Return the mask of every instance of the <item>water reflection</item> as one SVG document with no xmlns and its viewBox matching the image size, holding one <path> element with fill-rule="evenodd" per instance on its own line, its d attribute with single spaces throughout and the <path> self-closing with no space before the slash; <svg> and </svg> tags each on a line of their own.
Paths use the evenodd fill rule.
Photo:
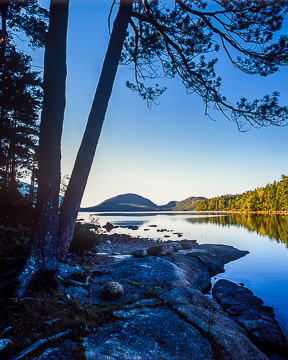
<svg viewBox="0 0 288 360">
<path fill-rule="evenodd" d="M 262 236 L 268 236 L 272 240 L 286 244 L 286 247 L 288 247 L 288 216 L 280 215 L 247 214 L 227 214 L 227 215 L 200 217 L 187 218 L 186 220 L 192 223 L 197 224 L 210 223 L 221 226 L 232 226 L 243 227 L 247 229 L 251 232 L 255 232 Z"/>
</svg>

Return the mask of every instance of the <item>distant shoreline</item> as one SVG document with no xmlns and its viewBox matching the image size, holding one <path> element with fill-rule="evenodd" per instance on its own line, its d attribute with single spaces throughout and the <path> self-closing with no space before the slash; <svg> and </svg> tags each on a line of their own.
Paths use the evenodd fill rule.
<svg viewBox="0 0 288 360">
<path fill-rule="evenodd" d="M 194 209 L 188 210 L 133 210 L 126 211 L 116 210 L 103 211 L 99 210 L 93 210 L 81 209 L 80 207 L 79 212 L 88 213 L 104 213 L 110 214 L 121 213 L 171 213 L 169 214 L 178 213 L 187 213 L 191 212 L 196 213 L 205 213 L 222 214 L 226 213 L 233 214 L 248 214 L 279 215 L 288 215 L 288 210 L 286 211 L 259 211 L 237 210 L 192 210 Z"/>
</svg>

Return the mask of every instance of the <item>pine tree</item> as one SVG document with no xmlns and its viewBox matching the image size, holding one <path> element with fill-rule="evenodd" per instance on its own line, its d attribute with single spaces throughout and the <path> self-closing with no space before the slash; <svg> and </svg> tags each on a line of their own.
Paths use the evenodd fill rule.
<svg viewBox="0 0 288 360">
<path fill-rule="evenodd" d="M 16 50 L 14 46 L 7 44 L 5 48 L 4 58 L 0 65 L 0 122 L 1 144 L 1 155 L 0 172 L 2 179 L 2 188 L 16 188 L 16 177 L 21 177 L 21 172 L 29 167 L 31 152 L 35 152 L 38 138 L 39 113 L 41 102 L 41 97 L 40 79 L 37 72 L 31 71 L 31 58 Z"/>
</svg>

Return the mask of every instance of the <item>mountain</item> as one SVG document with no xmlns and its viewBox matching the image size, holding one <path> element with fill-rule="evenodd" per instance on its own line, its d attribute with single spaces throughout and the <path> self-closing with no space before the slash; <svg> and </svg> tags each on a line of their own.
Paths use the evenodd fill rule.
<svg viewBox="0 0 288 360">
<path fill-rule="evenodd" d="M 180 211 L 191 210 L 195 210 L 199 202 L 205 199 L 204 197 L 190 197 L 182 201 L 177 202 L 175 207 L 173 207 L 173 211 Z"/>
<path fill-rule="evenodd" d="M 136 194 L 124 194 L 108 199 L 96 206 L 86 208 L 82 208 L 81 211 L 96 211 L 107 212 L 130 211 L 171 211 L 176 204 L 176 201 L 172 201 L 167 204 L 168 205 L 158 206 L 154 203 L 148 199 L 143 197 Z"/>
</svg>

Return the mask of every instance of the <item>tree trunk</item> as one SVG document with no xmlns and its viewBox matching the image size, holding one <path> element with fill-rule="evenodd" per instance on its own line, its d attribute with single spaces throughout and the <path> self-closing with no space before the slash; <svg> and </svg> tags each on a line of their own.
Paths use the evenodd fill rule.
<svg viewBox="0 0 288 360">
<path fill-rule="evenodd" d="M 49 26 L 45 49 L 44 64 L 44 93 L 39 140 L 39 161 L 38 184 L 38 192 L 37 196 L 35 225 L 30 254 L 23 271 L 19 277 L 19 286 L 16 295 L 21 296 L 25 293 L 27 285 L 31 282 L 36 273 L 44 271 L 54 271 L 56 266 L 56 255 L 58 242 L 59 208 L 60 172 L 61 150 L 61 142 L 65 104 L 66 58 L 66 46 L 69 0 L 51 0 L 50 5 L 50 15 Z"/>
<path fill-rule="evenodd" d="M 85 132 L 77 156 L 69 184 L 61 207 L 59 223 L 59 248 L 58 258 L 64 258 L 68 252 L 72 237 L 78 212 L 94 157 L 99 138 L 112 90 L 125 38 L 129 20 L 131 16 L 132 6 L 133 0 L 121 0 L 116 18 L 113 25 L 113 28 L 98 84 L 89 116 Z"/>
<path fill-rule="evenodd" d="M 7 37 L 7 16 L 8 4 L 7 0 L 4 0 L 0 1 L 1 22 L 0 43 L 0 62 L 1 64 L 5 64 L 4 60 L 5 58 L 5 53 Z M 6 174 L 5 167 L 6 161 L 5 152 L 2 141 L 3 139 L 2 131 L 1 127 L 2 127 L 4 123 L 5 111 L 3 107 L 4 106 L 1 106 L 0 121 L 0 144 L 1 148 L 0 159 L 0 164 L 1 168 L 3 165 L 3 181 L 1 181 L 2 185 L 5 189 L 6 185 Z M 3 70 L 2 77 L 4 80 L 5 76 L 5 68 Z"/>
</svg>

